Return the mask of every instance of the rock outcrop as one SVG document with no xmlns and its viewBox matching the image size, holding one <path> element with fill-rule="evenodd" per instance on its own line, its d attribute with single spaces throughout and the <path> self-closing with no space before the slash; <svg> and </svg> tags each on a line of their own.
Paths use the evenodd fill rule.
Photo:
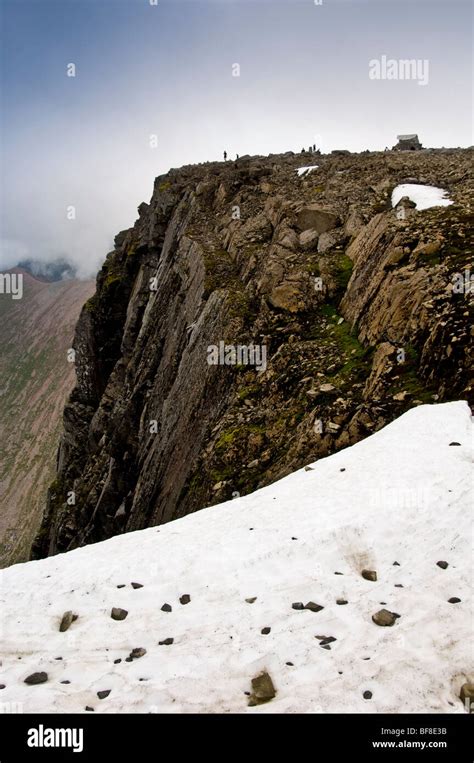
<svg viewBox="0 0 474 763">
<path fill-rule="evenodd" d="M 55 482 L 50 488 L 43 524 L 32 551 L 35 558 L 105 539 L 115 534 L 159 524 L 261 487 L 310 462 L 355 442 L 377 430 L 415 404 L 472 396 L 469 378 L 469 288 L 463 288 L 472 258 L 472 215 L 468 194 L 472 187 L 471 150 L 440 150 L 418 152 L 317 156 L 318 168 L 299 178 L 300 157 L 290 154 L 184 167 L 157 178 L 150 204 L 141 204 L 135 227 L 120 233 L 97 278 L 97 293 L 85 304 L 75 333 L 77 384 L 66 407 Z M 427 182 L 447 190 L 454 204 L 398 217 L 390 202 L 391 190 L 401 182 Z M 208 363 L 208 349 L 221 346 L 265 348 L 266 362 L 257 367 L 245 362 Z"/>
</svg>

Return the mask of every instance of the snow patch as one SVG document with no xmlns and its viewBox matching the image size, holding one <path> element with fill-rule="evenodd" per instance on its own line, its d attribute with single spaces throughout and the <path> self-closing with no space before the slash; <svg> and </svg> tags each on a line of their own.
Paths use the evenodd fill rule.
<svg viewBox="0 0 474 763">
<path fill-rule="evenodd" d="M 447 191 L 433 186 L 414 184 L 401 184 L 394 189 L 392 193 L 392 207 L 395 207 L 403 196 L 408 196 L 416 205 L 416 209 L 421 210 L 427 209 L 433 207 L 448 206 L 454 202 L 446 197 Z"/>
<path fill-rule="evenodd" d="M 318 169 L 320 167 L 317 165 L 311 165 L 313 166 L 308 166 L 302 167 L 297 169 L 298 176 L 301 177 L 307 174 L 309 174 L 314 170 Z"/>
<path fill-rule="evenodd" d="M 470 627 L 472 506 L 471 455 L 472 418 L 466 402 L 416 407 L 372 436 L 252 494 L 204 510 L 165 525 L 120 536 L 41 561 L 20 564 L 0 571 L 1 642 L 0 702 L 30 713 L 78 713 L 92 706 L 96 712 L 294 712 L 465 713 L 458 694 L 463 683 L 473 680 Z M 262 706 L 248 707 L 251 679 L 266 669 L 276 689 L 276 697 Z M 383 608 L 399 616 L 389 628 L 377 625 L 371 618 Z M 48 682 L 31 686 L 23 681 L 37 670 L 48 674 Z M 66 611 L 79 615 L 65 633 L 58 630 Z M 124 620 L 111 619 L 112 607 L 128 611 Z M 363 578 L 363 569 L 377 572 L 375 581 Z M 308 609 L 292 608 L 298 602 L 320 605 Z"/>
</svg>

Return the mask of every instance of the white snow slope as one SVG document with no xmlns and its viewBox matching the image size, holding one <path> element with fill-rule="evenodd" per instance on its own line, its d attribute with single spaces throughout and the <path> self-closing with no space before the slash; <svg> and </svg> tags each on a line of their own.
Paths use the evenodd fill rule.
<svg viewBox="0 0 474 763">
<path fill-rule="evenodd" d="M 401 184 L 394 189 L 392 193 L 392 207 L 396 206 L 402 197 L 406 196 L 415 203 L 416 209 L 423 210 L 434 207 L 445 206 L 451 205 L 453 201 L 446 197 L 447 191 L 437 187 L 419 184 Z"/>
<path fill-rule="evenodd" d="M 434 712 L 465 712 L 458 693 L 463 682 L 474 680 L 470 604 L 472 509 L 470 453 L 472 421 L 466 402 L 417 407 L 369 438 L 252 494 L 161 526 L 121 536 L 45 560 L 13 566 L 0 573 L 1 639 L 0 704 L 28 712 L 83 712 L 87 706 L 98 712 Z M 278 692 L 272 702 L 254 707 L 247 706 L 252 677 L 267 669 Z M 371 616 L 384 607 L 400 615 L 392 627 L 379 627 Z M 71 610 L 79 616 L 66 633 L 57 630 L 64 611 Z M 37 670 L 49 674 L 46 684 L 28 686 L 23 679 Z M 324 607 L 320 612 L 294 610 L 291 603 L 312 601 Z M 125 621 L 111 620 L 112 606 L 129 610 Z M 124 661 L 134 647 L 148 650 L 142 658 Z M 371 582 L 360 575 L 363 568 L 377 571 L 378 581 Z M 320 646 L 321 637 L 335 637 L 328 650 Z M 188 593 L 192 600 L 183 606 L 178 598 Z M 98 699 L 99 691 L 111 691 L 106 699 Z M 172 612 L 161 611 L 163 603 L 171 604 Z M 167 638 L 175 639 L 172 645 L 158 645 Z M 436 565 L 439 560 L 449 562 L 445 570 Z"/>
</svg>

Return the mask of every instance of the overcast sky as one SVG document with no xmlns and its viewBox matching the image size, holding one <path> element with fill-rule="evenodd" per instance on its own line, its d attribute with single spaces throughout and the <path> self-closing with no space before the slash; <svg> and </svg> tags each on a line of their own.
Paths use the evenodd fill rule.
<svg viewBox="0 0 474 763">
<path fill-rule="evenodd" d="M 230 156 L 295 151 L 316 142 L 325 152 L 336 148 L 381 150 L 396 143 L 396 134 L 416 132 L 426 147 L 472 145 L 472 27 L 470 2 L 459 0 L 322 0 L 321 6 L 313 0 L 158 0 L 155 6 L 148 0 L 0 0 L 2 48 L 0 63 L 2 111 L 1 252 L 0 267 L 9 267 L 25 256 L 49 259 L 64 255 L 78 265 L 82 276 L 95 273 L 118 231 L 134 224 L 137 206 L 150 198 L 155 176 L 183 164 L 220 159 L 225 149 Z M 425 81 L 369 78 L 370 61 L 383 58 L 420 60 Z M 66 209 L 74 205 L 77 219 L 68 221 Z M 76 77 L 66 76 L 69 63 L 76 65 Z M 150 147 L 150 135 L 158 135 L 158 148 Z M 240 77 L 233 76 L 233 64 L 240 64 Z"/>
</svg>

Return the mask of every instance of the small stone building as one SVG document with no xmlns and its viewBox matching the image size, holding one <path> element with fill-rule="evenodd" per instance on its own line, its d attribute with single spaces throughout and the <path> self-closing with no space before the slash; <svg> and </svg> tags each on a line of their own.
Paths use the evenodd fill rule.
<svg viewBox="0 0 474 763">
<path fill-rule="evenodd" d="M 406 135 L 398 135 L 397 137 L 398 143 L 394 146 L 392 150 L 410 150 L 408 151 L 418 150 L 422 149 L 422 145 L 419 141 L 417 134 L 408 134 Z"/>
</svg>

